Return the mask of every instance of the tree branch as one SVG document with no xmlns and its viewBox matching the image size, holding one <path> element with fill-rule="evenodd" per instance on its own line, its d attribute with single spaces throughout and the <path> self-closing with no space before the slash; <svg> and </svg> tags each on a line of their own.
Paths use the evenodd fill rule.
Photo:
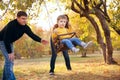
<svg viewBox="0 0 120 80">
<path fill-rule="evenodd" d="M 119 36 L 120 34 L 120 29 L 119 29 L 115 26 L 113 25 L 112 27 L 116 32 Z"/>
<path fill-rule="evenodd" d="M 102 13 L 105 19 L 109 22 L 111 21 L 110 18 L 107 13 L 106 14 L 103 10 L 99 8 L 99 9 Z"/>
<path fill-rule="evenodd" d="M 80 11 L 75 8 L 73 0 L 72 2 L 71 9 L 77 13 L 80 13 Z"/>
<path fill-rule="evenodd" d="M 104 12 L 106 15 L 107 13 L 106 2 L 106 0 L 103 2 Z"/>
<path fill-rule="evenodd" d="M 84 6 L 85 6 L 85 10 L 88 11 L 89 9 L 88 4 L 89 4 L 88 0 L 83 0 Z"/>
<path fill-rule="evenodd" d="M 80 5 L 82 4 L 80 4 L 75 0 L 71 0 L 81 9 L 79 10 L 84 11 L 84 8 Z"/>
<path fill-rule="evenodd" d="M 106 19 L 109 23 L 111 21 L 109 16 L 107 12 L 107 10 L 106 6 L 107 8 L 106 4 L 106 0 L 103 2 L 104 12 L 104 14 L 106 18 Z"/>
<path fill-rule="evenodd" d="M 110 18 L 107 13 L 106 2 L 106 0 L 105 1 L 101 0 L 100 1 L 100 3 L 98 5 L 97 3 L 95 7 L 101 11 L 103 15 L 106 20 L 106 21 L 110 22 L 111 21 Z M 100 8 L 103 4 L 103 10 Z"/>
<path fill-rule="evenodd" d="M 103 3 L 103 0 L 100 0 L 100 3 L 95 6 L 98 8 L 100 8 Z"/>
</svg>

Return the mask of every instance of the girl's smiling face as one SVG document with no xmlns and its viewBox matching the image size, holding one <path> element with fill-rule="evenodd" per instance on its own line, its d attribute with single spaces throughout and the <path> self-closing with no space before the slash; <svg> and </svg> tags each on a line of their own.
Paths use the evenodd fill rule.
<svg viewBox="0 0 120 80">
<path fill-rule="evenodd" d="M 58 27 L 65 28 L 67 21 L 66 19 L 61 19 L 63 18 L 59 19 L 57 23 L 58 25 Z"/>
</svg>

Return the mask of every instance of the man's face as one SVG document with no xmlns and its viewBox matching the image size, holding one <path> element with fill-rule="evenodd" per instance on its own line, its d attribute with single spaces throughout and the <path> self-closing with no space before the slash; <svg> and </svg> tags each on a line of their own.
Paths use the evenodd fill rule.
<svg viewBox="0 0 120 80">
<path fill-rule="evenodd" d="M 67 20 L 65 19 L 60 19 L 58 22 L 58 27 L 65 27 L 65 26 L 67 22 Z"/>
<path fill-rule="evenodd" d="M 26 25 L 27 21 L 27 17 L 25 16 L 19 16 L 21 17 L 17 17 L 17 21 L 22 25 Z"/>
</svg>

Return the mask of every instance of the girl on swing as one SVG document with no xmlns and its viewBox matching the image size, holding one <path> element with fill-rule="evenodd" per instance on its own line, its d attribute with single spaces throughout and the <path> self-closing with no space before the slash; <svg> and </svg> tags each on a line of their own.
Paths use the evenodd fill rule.
<svg viewBox="0 0 120 80">
<path fill-rule="evenodd" d="M 57 35 L 64 34 L 71 32 L 69 21 L 69 17 L 65 14 L 63 15 L 58 16 L 57 21 L 57 25 L 56 23 L 53 29 L 52 40 L 51 38 L 52 42 L 51 40 L 51 46 L 52 54 L 50 64 L 50 73 L 49 71 L 50 75 L 54 75 L 55 62 L 56 60 L 57 55 L 54 48 L 52 41 L 54 42 L 54 38 L 55 39 Z M 63 36 L 65 37 L 61 37 L 62 39 L 61 43 L 65 44 L 66 46 L 74 52 L 75 52 L 75 53 L 79 51 L 79 49 L 74 46 L 74 44 L 79 46 L 83 46 L 81 47 L 85 48 L 89 47 L 92 43 L 92 41 L 91 41 L 87 43 L 86 43 L 82 41 L 77 38 L 69 38 L 67 39 L 65 38 L 70 36 Z M 70 70 L 72 70 L 70 63 L 69 55 L 68 54 L 68 50 L 66 50 L 62 51 L 62 52 L 64 56 L 65 61 L 67 69 Z"/>
<path fill-rule="evenodd" d="M 67 36 L 63 36 L 59 38 L 62 39 L 61 43 L 65 45 L 72 51 L 75 53 L 77 53 L 79 50 L 79 48 L 77 48 L 73 45 L 81 46 L 85 49 L 89 47 L 92 43 L 92 41 L 90 41 L 87 43 L 86 43 L 82 41 L 78 38 L 74 37 L 75 38 L 69 38 L 68 34 Z M 58 35 L 70 33 L 69 29 L 66 28 L 69 28 L 69 24 L 68 26 L 69 22 L 68 24 L 67 23 L 68 19 L 67 16 L 63 15 L 59 15 L 61 16 L 58 16 L 57 21 L 56 27 L 58 27 L 54 29 L 53 32 L 53 41 L 57 36 Z M 67 27 L 66 24 L 68 25 Z"/>
</svg>

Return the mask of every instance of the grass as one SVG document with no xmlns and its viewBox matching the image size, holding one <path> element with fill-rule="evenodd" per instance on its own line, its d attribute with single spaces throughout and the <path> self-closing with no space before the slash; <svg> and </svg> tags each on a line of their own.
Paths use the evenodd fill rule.
<svg viewBox="0 0 120 80">
<path fill-rule="evenodd" d="M 91 54 L 87 56 L 89 57 L 83 58 L 81 58 L 80 55 L 72 55 L 70 56 L 72 68 L 72 71 L 67 71 L 67 69 L 66 69 L 63 56 L 58 56 L 57 59 L 56 63 L 55 76 L 51 76 L 48 74 L 49 70 L 49 66 L 50 56 L 45 57 L 38 59 L 29 59 L 19 60 L 15 60 L 15 63 L 14 70 L 17 80 L 120 80 L 120 65 L 110 65 L 104 64 L 103 58 L 102 54 Z M 120 55 L 119 53 L 115 53 L 114 56 L 115 60 L 120 64 Z M 1 74 L 1 69 L 0 71 L 0 76 Z"/>
</svg>

